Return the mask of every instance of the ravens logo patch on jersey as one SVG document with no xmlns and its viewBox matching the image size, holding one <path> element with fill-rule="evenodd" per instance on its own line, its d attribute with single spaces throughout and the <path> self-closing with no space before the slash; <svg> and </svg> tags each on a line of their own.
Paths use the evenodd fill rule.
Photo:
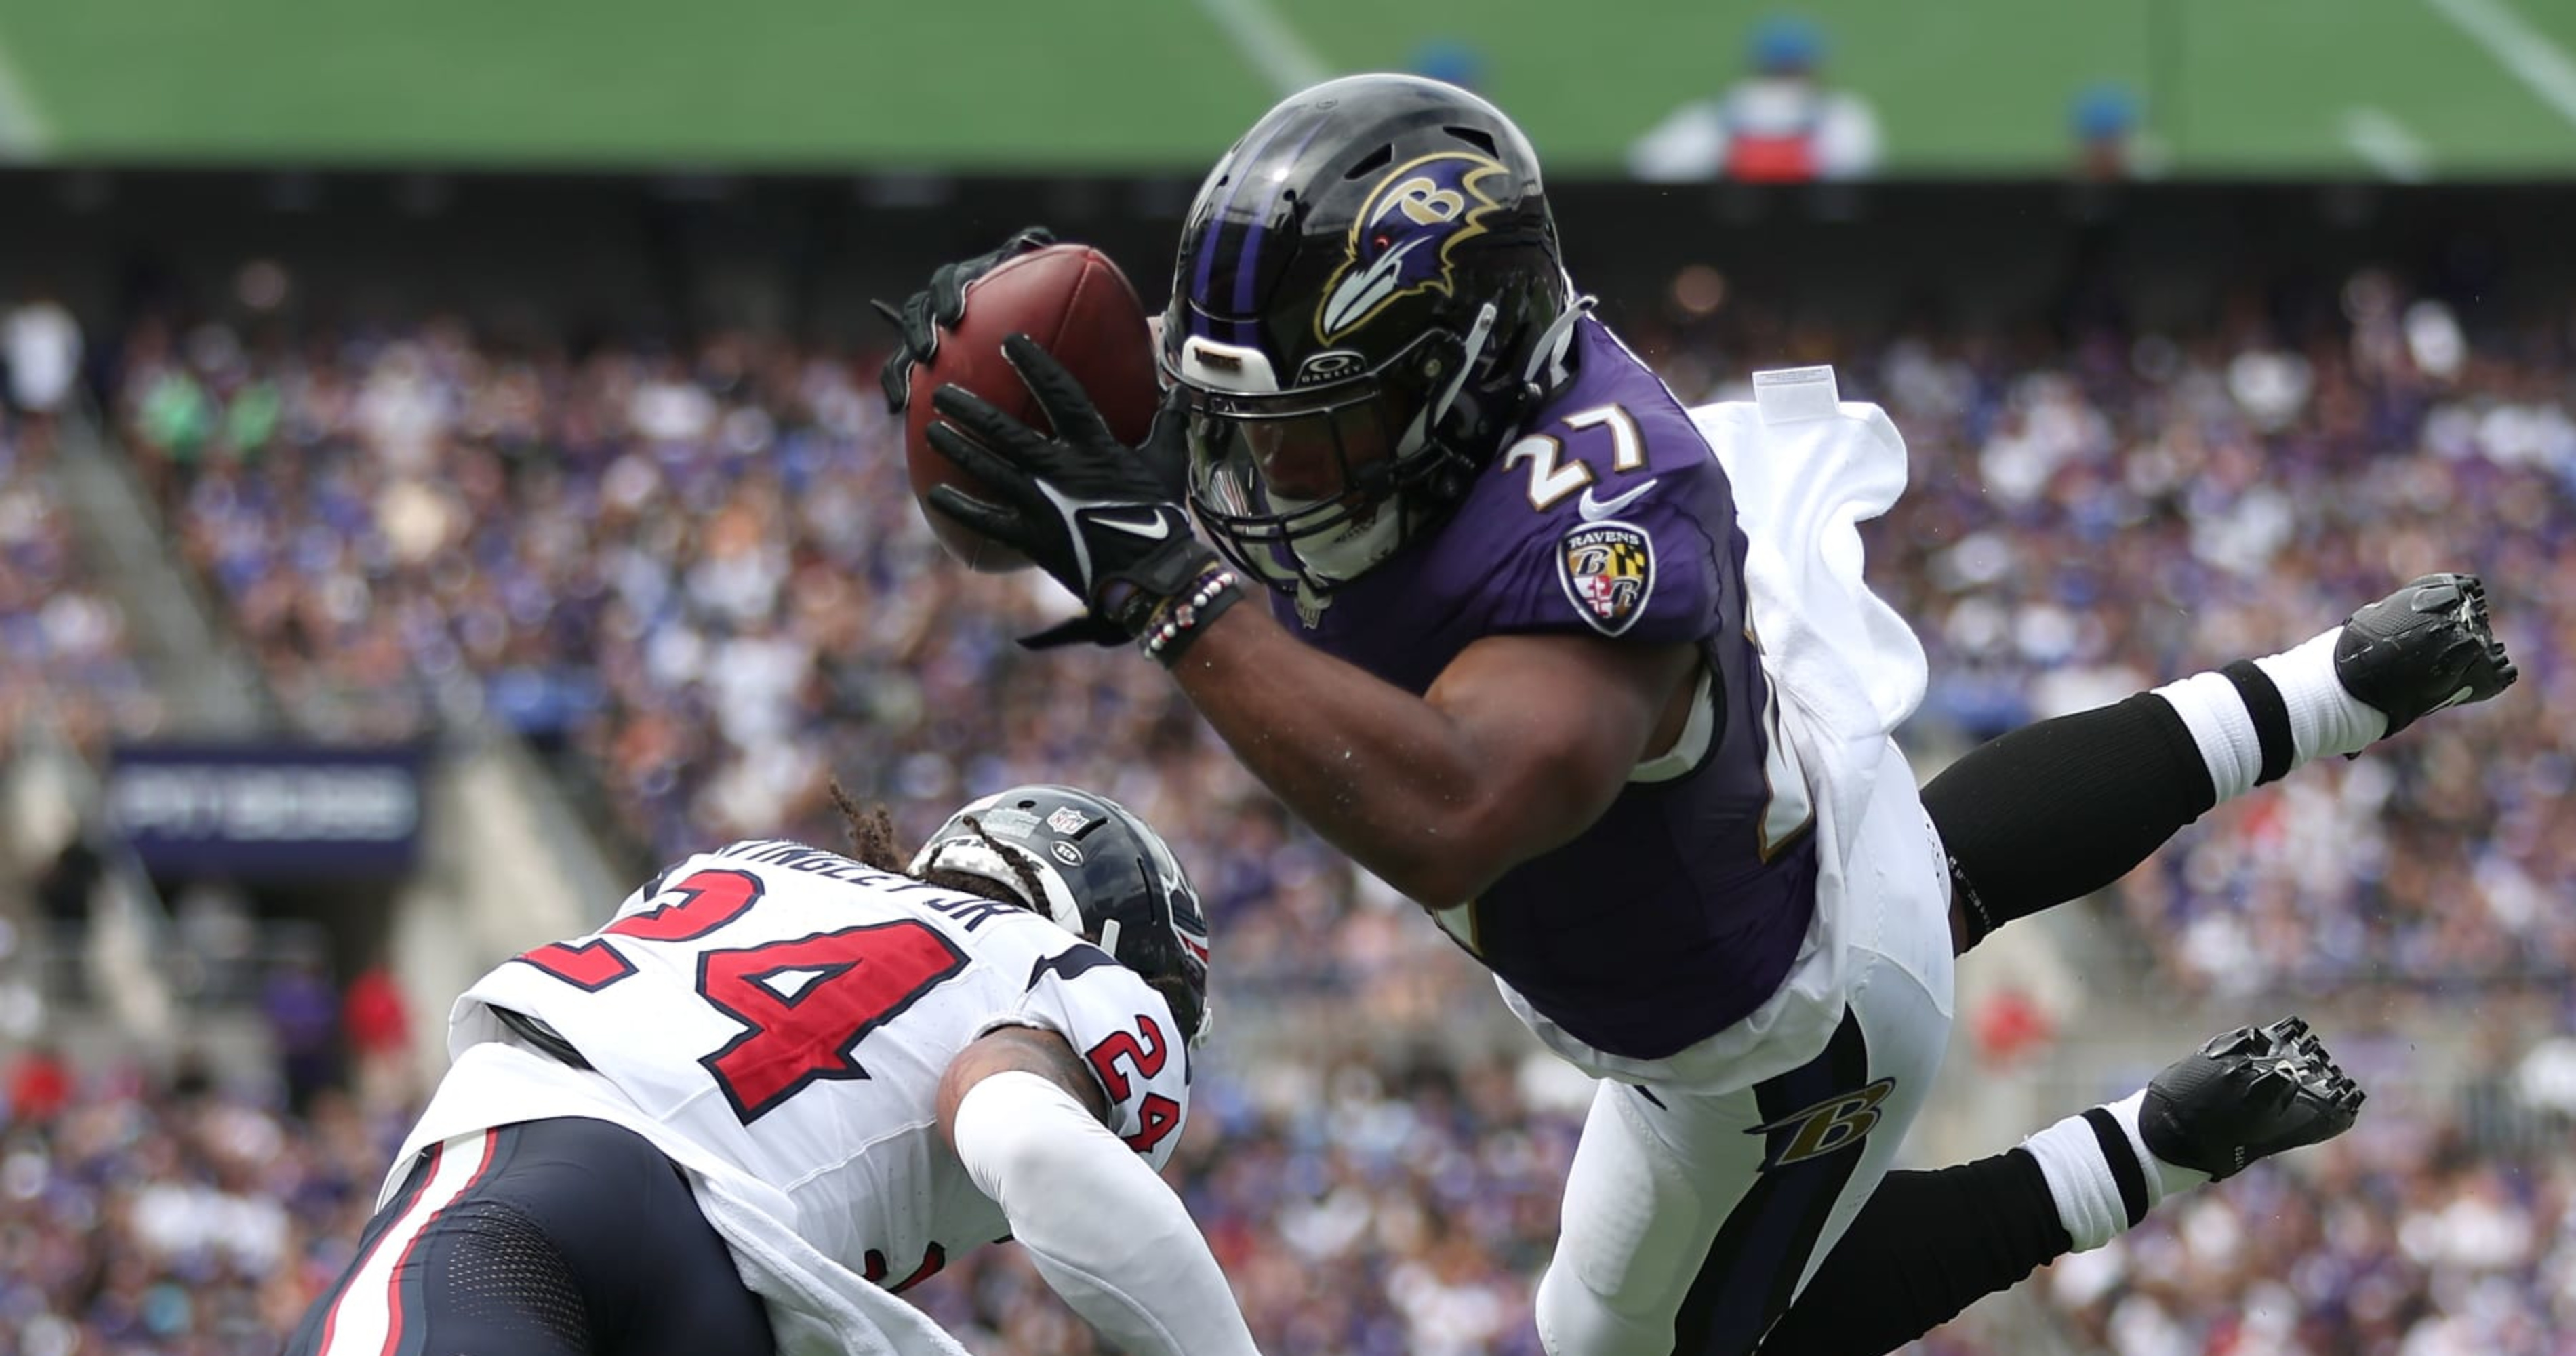
<svg viewBox="0 0 2576 1356">
<path fill-rule="evenodd" d="M 1558 548 L 1558 573 L 1565 592 L 1585 621 L 1605 635 L 1616 636 L 1627 630 L 1643 612 L 1655 582 L 1656 563 L 1651 539 L 1643 529 L 1624 523 L 1583 523 L 1567 531 Z"/>
</svg>

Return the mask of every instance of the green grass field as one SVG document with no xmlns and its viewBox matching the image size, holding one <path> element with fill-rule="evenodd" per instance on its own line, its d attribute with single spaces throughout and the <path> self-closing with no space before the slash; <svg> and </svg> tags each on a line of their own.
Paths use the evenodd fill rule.
<svg viewBox="0 0 2576 1356">
<path fill-rule="evenodd" d="M 1471 4 L 1399 0 L 953 0 L 897 6 L 881 0 L 443 0 L 0 0 L 0 146 L 28 159 L 103 162 L 1026 169 L 1199 168 L 1299 74 L 1401 66 L 1426 39 L 1453 37 L 1482 52 L 1485 90 L 1519 118 L 1561 171 L 1609 170 L 1630 138 L 1678 102 L 1719 88 L 1740 69 L 1746 32 L 1771 7 L 1716 0 L 1485 0 Z M 1828 76 L 1875 101 L 1893 173 L 2052 173 L 2067 159 L 2069 102 L 2087 84 L 2115 81 L 2139 93 L 2174 173 L 2533 177 L 2576 173 L 2576 3 L 2540 0 L 1807 0 L 1829 43 Z"/>
</svg>

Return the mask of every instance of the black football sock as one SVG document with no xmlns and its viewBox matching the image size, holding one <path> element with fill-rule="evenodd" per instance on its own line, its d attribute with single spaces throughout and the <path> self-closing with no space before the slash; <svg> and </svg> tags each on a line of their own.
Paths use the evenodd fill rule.
<svg viewBox="0 0 2576 1356">
<path fill-rule="evenodd" d="M 2012 731 L 1967 753 L 1924 786 L 1921 795 L 1950 859 L 1957 899 L 1967 925 L 1961 951 L 2009 921 L 2098 890 L 2131 870 L 2182 828 L 2215 804 L 2211 778 L 2190 730 L 2168 702 L 2143 692 L 2109 707 L 2058 717 Z"/>
<path fill-rule="evenodd" d="M 2138 1121 L 2144 1092 L 2058 1121 L 2004 1154 L 1934 1171 L 1889 1172 L 1793 1304 L 1758 1346 L 1763 1356 L 1842 1356 L 1891 1352 L 1954 1317 L 1979 1298 L 2011 1287 L 2060 1255 L 2097 1248 L 2136 1223 L 2167 1196 L 2206 1182 L 2206 1173 L 2164 1162 L 2149 1152 Z"/>
<path fill-rule="evenodd" d="M 1945 1323 L 1979 1298 L 2009 1288 L 2040 1266 L 2071 1250 L 2071 1239 L 2037 1158 L 2020 1148 L 1996 1156 L 1933 1171 L 1896 1171 L 1886 1175 L 1798 1297 L 1757 1347 L 1764 1356 L 1881 1356 Z"/>
<path fill-rule="evenodd" d="M 2345 693 L 2333 672 L 2333 650 L 2339 627 L 2280 654 L 2228 664 L 2103 708 L 2035 723 L 1974 749 L 1924 787 L 1923 800 L 1945 842 L 1966 927 L 1963 951 L 2004 923 L 2091 893 L 2124 875 L 2207 809 L 2326 754 L 2357 752 L 2385 731 L 2385 716 Z"/>
</svg>

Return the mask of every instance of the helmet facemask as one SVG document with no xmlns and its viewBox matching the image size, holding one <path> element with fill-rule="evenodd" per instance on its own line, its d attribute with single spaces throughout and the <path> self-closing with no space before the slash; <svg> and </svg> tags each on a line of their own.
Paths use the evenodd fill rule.
<svg viewBox="0 0 2576 1356">
<path fill-rule="evenodd" d="M 1227 392 L 1184 381 L 1175 385 L 1189 420 L 1191 504 L 1201 521 L 1233 564 L 1276 588 L 1324 593 L 1356 577 L 1447 516 L 1478 464 L 1466 451 L 1480 434 L 1499 365 L 1491 342 L 1497 308 L 1487 302 L 1464 337 L 1448 329 L 1430 329 L 1393 357 L 1360 376 L 1275 394 Z"/>
</svg>

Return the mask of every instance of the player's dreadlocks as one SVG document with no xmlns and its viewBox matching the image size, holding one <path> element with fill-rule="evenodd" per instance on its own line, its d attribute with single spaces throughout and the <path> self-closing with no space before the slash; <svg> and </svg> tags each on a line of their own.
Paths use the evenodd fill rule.
<svg viewBox="0 0 2576 1356">
<path fill-rule="evenodd" d="M 899 848 L 890 815 L 884 804 L 862 809 L 835 778 L 828 787 L 834 804 L 844 816 L 853 846 L 852 856 L 864 865 L 970 895 L 1019 903 L 995 889 L 1004 883 L 976 874 L 943 868 L 916 875 L 909 870 L 910 855 Z M 1010 866 L 1028 901 L 1045 899 L 1037 873 L 1015 853 L 1005 851 L 983 828 L 979 820 L 970 816 L 965 822 L 983 844 Z"/>
</svg>

